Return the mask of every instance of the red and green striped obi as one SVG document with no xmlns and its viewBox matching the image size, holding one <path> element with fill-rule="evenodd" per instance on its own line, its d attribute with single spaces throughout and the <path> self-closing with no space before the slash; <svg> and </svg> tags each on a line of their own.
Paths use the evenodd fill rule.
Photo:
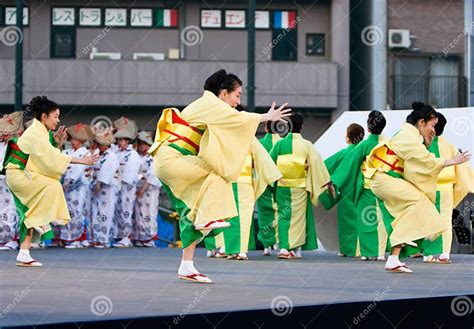
<svg viewBox="0 0 474 329">
<path fill-rule="evenodd" d="M 24 170 L 26 166 L 28 159 L 29 155 L 21 151 L 17 143 L 19 139 L 15 137 L 9 140 L 6 150 L 5 156 L 2 167 L 2 174 L 6 173 L 5 172 L 5 168 L 9 163 L 13 164 L 17 166 L 22 170 Z"/>
<path fill-rule="evenodd" d="M 379 170 L 384 172 L 396 178 L 403 178 L 404 168 L 404 160 L 398 157 L 396 153 L 390 149 L 389 149 L 387 145 L 383 145 L 373 151 L 372 156 L 370 160 L 373 166 Z"/>
<path fill-rule="evenodd" d="M 202 136 L 204 134 L 205 130 L 200 129 L 191 125 L 181 117 L 179 111 L 173 108 L 164 109 L 158 125 L 160 133 L 154 142 L 160 144 L 165 143 L 169 146 L 177 150 L 184 155 L 197 155 L 199 151 L 199 147 Z"/>
</svg>

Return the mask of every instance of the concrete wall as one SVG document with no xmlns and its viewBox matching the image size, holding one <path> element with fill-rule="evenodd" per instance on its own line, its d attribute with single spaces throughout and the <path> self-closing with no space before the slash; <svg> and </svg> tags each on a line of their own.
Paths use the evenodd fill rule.
<svg viewBox="0 0 474 329">
<path fill-rule="evenodd" d="M 399 0 L 388 0 L 388 29 L 408 29 L 412 35 L 417 36 L 412 45 L 420 48 L 423 53 L 442 53 L 444 48 L 450 44 L 464 29 L 464 0 L 443 1 L 441 0 L 413 0 L 409 1 Z M 450 53 L 463 53 L 465 43 L 461 42 L 450 49 Z"/>
<path fill-rule="evenodd" d="M 24 102 L 38 94 L 45 94 L 61 104 L 132 106 L 137 105 L 170 105 L 181 106 L 186 105 L 202 95 L 204 81 L 208 76 L 222 67 L 239 75 L 245 84 L 246 78 L 246 62 L 230 62 L 220 63 L 213 61 L 101 61 L 57 59 L 53 60 L 24 60 Z M 288 102 L 292 107 L 333 108 L 337 107 L 337 65 L 333 63 L 302 63 L 298 62 L 290 66 L 283 63 L 272 63 L 271 67 L 260 65 L 256 67 L 256 106 L 268 106 L 274 100 L 279 103 Z M 0 103 L 13 102 L 14 60 L 0 60 Z M 243 98 L 244 105 L 246 101 L 244 93 Z"/>
</svg>

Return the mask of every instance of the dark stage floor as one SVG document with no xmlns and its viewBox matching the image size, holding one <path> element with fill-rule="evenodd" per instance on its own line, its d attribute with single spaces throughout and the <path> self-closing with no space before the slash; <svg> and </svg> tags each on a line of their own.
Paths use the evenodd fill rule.
<svg viewBox="0 0 474 329">
<path fill-rule="evenodd" d="M 414 274 L 387 273 L 383 270 L 384 262 L 366 262 L 355 259 L 337 257 L 335 253 L 321 252 L 305 252 L 302 260 L 279 260 L 275 256 L 263 257 L 260 252 L 250 252 L 250 261 L 234 261 L 219 259 L 206 259 L 204 250 L 198 250 L 195 265 L 217 283 L 210 285 L 202 285 L 178 280 L 176 274 L 181 252 L 177 249 L 154 249 L 132 248 L 128 249 L 89 249 L 73 250 L 57 249 L 33 250 L 31 255 L 45 264 L 44 268 L 20 268 L 15 266 L 16 252 L 0 252 L 0 327 L 62 323 L 87 328 L 99 324 L 94 321 L 105 321 L 102 327 L 120 327 L 120 321 L 113 322 L 109 320 L 120 319 L 129 327 L 148 327 L 147 323 L 166 324 L 170 327 L 184 327 L 192 323 L 211 328 L 229 328 L 244 320 L 253 325 L 240 328 L 266 328 L 291 321 L 298 328 L 315 326 L 320 320 L 334 328 L 362 328 L 378 322 L 386 328 L 405 328 L 416 319 L 431 321 L 425 328 L 448 328 L 455 323 L 461 329 L 474 327 L 472 296 L 474 292 L 474 255 L 452 255 L 452 265 L 423 264 L 420 258 L 407 261 Z"/>
</svg>

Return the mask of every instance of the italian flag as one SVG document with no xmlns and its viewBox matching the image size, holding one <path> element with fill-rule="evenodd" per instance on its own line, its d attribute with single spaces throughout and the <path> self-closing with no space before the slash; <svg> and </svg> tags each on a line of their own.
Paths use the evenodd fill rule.
<svg viewBox="0 0 474 329">
<path fill-rule="evenodd" d="M 177 27 L 178 25 L 178 9 L 157 9 L 156 18 L 157 18 L 156 22 L 156 26 L 159 27 Z"/>
</svg>

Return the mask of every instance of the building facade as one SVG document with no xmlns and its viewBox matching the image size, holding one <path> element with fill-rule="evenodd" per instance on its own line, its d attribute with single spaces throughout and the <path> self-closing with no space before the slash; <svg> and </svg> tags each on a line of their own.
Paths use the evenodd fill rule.
<svg viewBox="0 0 474 329">
<path fill-rule="evenodd" d="M 23 36 L 24 52 L 24 103 L 37 94 L 44 94 L 62 104 L 64 121 L 68 123 L 91 120 L 96 115 L 120 116 L 125 115 L 136 118 L 141 128 L 152 129 L 162 108 L 172 106 L 183 107 L 201 95 L 205 79 L 221 67 L 238 75 L 246 84 L 247 76 L 247 26 L 251 20 L 256 23 L 256 110 L 264 110 L 274 100 L 278 103 L 288 102 L 292 108 L 305 112 L 314 138 L 339 113 L 349 108 L 349 7 L 348 1 L 257 1 L 257 15 L 253 21 L 248 16 L 247 1 L 154 1 L 138 0 L 133 2 L 100 0 L 87 2 L 75 1 L 51 1 L 29 0 L 26 5 Z M 0 43 L 0 105 L 3 112 L 11 111 L 14 100 L 14 65 L 15 47 Z M 0 25 L 5 32 L 14 21 L 14 0 L 6 0 L 0 6 Z M 243 104 L 247 100 L 244 91 Z"/>
<path fill-rule="evenodd" d="M 419 100 L 437 107 L 457 107 L 469 105 L 472 91 L 471 78 L 472 47 L 470 43 L 472 36 L 472 0 L 455 0 L 451 1 L 433 0 L 352 0 L 351 5 L 351 56 L 358 65 L 351 65 L 351 109 L 359 110 L 366 109 L 410 109 L 412 101 Z"/>
</svg>

